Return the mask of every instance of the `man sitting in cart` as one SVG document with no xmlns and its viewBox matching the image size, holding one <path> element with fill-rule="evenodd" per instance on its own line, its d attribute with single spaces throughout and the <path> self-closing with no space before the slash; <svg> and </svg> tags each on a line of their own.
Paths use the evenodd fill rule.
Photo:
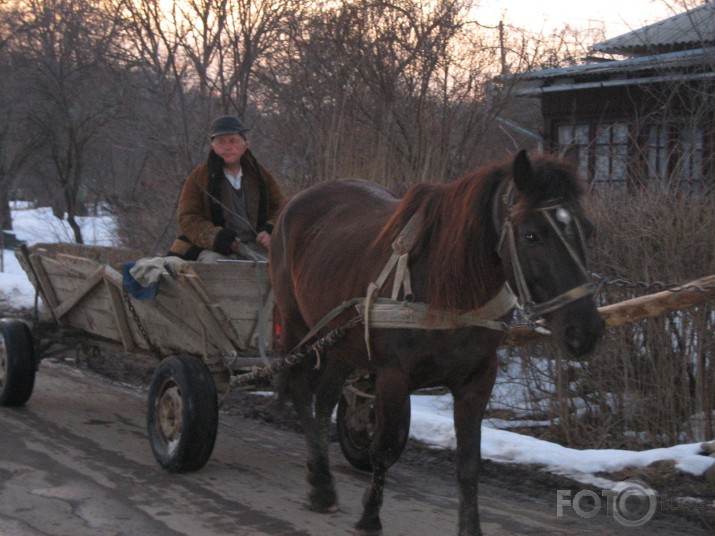
<svg viewBox="0 0 715 536">
<path fill-rule="evenodd" d="M 207 162 L 194 169 L 185 180 L 178 203 L 178 223 L 181 234 L 173 243 L 169 254 L 188 260 L 211 262 L 225 258 L 256 260 L 267 260 L 273 225 L 286 198 L 281 186 L 271 172 L 260 164 L 248 148 L 249 144 L 245 134 L 248 130 L 239 118 L 234 116 L 221 116 L 214 120 L 209 130 L 210 148 Z"/>
</svg>

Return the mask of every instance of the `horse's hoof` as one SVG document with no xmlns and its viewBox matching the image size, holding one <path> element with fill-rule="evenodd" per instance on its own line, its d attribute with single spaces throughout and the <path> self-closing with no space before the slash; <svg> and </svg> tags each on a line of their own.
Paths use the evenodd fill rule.
<svg viewBox="0 0 715 536">
<path fill-rule="evenodd" d="M 320 513 L 333 513 L 338 511 L 338 504 L 337 495 L 333 489 L 315 489 L 310 493 L 307 507 L 312 511 Z"/>
<path fill-rule="evenodd" d="M 353 532 L 353 536 L 382 536 L 382 527 L 379 520 L 376 522 L 371 522 L 365 523 L 361 521 L 355 527 Z"/>
<path fill-rule="evenodd" d="M 381 528 L 375 529 L 360 529 L 356 528 L 353 532 L 353 536 L 382 536 L 382 530 Z"/>
<path fill-rule="evenodd" d="M 306 505 L 308 509 L 314 512 L 319 513 L 335 513 L 339 511 L 339 506 L 336 502 L 330 505 L 324 505 L 317 503 L 310 502 Z"/>
</svg>

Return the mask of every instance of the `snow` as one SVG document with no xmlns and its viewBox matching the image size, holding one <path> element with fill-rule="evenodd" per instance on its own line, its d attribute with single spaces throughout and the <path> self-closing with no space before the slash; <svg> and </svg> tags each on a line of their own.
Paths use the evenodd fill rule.
<svg viewBox="0 0 715 536">
<path fill-rule="evenodd" d="M 50 208 L 33 208 L 27 203 L 18 202 L 13 204 L 12 215 L 14 232 L 17 239 L 24 241 L 29 245 L 38 243 L 74 242 L 72 231 L 68 223 L 55 217 Z M 34 306 L 35 292 L 25 273 L 21 268 L 12 250 L 5 250 L 1 258 L 3 270 L 0 274 L 0 302 L 9 302 L 13 308 L 25 308 Z M 115 224 L 112 218 L 106 216 L 102 217 L 78 217 L 77 220 L 81 228 L 85 242 L 97 245 L 110 246 L 114 244 Z"/>
<path fill-rule="evenodd" d="M 609 473 L 629 467 L 644 467 L 656 461 L 671 460 L 680 471 L 700 476 L 715 463 L 715 458 L 699 455 L 700 443 L 683 444 L 671 447 L 639 451 L 611 449 L 575 449 L 497 428 L 508 427 L 508 421 L 496 420 L 485 420 L 482 427 L 482 457 L 498 462 L 537 465 L 548 471 L 606 489 L 615 489 L 618 483 L 596 476 L 597 473 Z M 456 449 L 451 396 L 415 394 L 411 399 L 411 421 L 410 436 L 435 448 Z M 70 241 L 71 233 L 66 223 L 55 218 L 50 210 L 43 208 L 35 209 L 18 205 L 13 211 L 13 225 L 17 238 L 28 243 Z M 4 271 L 0 275 L 0 300 L 15 308 L 33 307 L 35 292 L 18 263 L 12 250 L 5 250 L 3 256 Z M 109 216 L 83 217 L 80 221 L 86 242 L 101 245 L 113 245 L 114 224 Z M 506 382 L 497 386 L 495 396 L 501 401 L 510 396 L 514 384 Z M 509 371 L 512 380 L 514 371 Z"/>
<path fill-rule="evenodd" d="M 482 427 L 482 457 L 499 462 L 538 465 L 547 471 L 574 479 L 581 482 L 602 486 L 605 482 L 610 490 L 614 484 L 594 476 L 595 473 L 619 471 L 627 467 L 645 467 L 656 461 L 672 460 L 678 470 L 700 476 L 714 463 L 715 459 L 698 454 L 701 450 L 700 443 L 686 444 L 637 452 L 628 450 L 608 449 L 573 449 L 532 437 L 492 427 L 489 420 L 485 420 Z M 412 415 L 410 435 L 424 443 L 439 448 L 452 449 L 457 448 L 451 411 L 451 395 L 433 396 L 413 395 L 411 399 Z"/>
</svg>

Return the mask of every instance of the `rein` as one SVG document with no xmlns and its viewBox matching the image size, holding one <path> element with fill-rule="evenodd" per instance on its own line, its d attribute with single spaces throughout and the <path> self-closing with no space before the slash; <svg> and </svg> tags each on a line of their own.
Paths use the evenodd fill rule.
<svg viewBox="0 0 715 536">
<path fill-rule="evenodd" d="M 516 242 L 513 219 L 514 209 L 513 182 L 510 181 L 505 194 L 498 197 L 506 208 L 506 217 L 502 225 L 497 250 L 500 258 L 504 259 L 504 246 L 508 246 L 514 278 L 516 283 L 520 306 L 530 321 L 534 317 L 552 312 L 566 305 L 593 293 L 595 287 L 590 283 L 585 283 L 569 290 L 549 300 L 539 303 L 534 302 L 524 275 Z M 566 211 L 561 202 L 555 200 L 541 205 L 535 209 L 544 217 L 559 239 L 583 275 L 585 279 L 589 279 L 585 264 L 578 252 L 566 237 L 552 215 L 552 211 Z M 577 232 L 578 246 L 585 252 L 585 236 L 579 220 L 574 215 L 573 219 Z M 499 229 L 498 207 L 496 202 L 493 209 L 495 228 Z"/>
</svg>

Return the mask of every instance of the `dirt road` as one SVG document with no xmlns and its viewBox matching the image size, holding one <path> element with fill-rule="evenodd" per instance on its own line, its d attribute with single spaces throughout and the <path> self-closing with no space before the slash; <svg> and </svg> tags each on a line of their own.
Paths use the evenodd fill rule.
<svg viewBox="0 0 715 536">
<path fill-rule="evenodd" d="M 299 435 L 233 415 L 222 414 L 216 448 L 206 468 L 192 474 L 172 475 L 161 470 L 152 457 L 145 430 L 145 391 L 118 385 L 100 376 L 60 364 L 42 362 L 33 396 L 23 409 L 0 408 L 0 536 L 221 535 L 304 535 L 327 536 L 350 534 L 359 513 L 360 498 L 368 478 L 345 463 L 336 446 L 333 458 L 341 505 L 338 513 L 322 515 L 305 510 L 303 502 L 305 496 L 303 439 Z M 700 534 L 696 527 L 657 518 L 640 528 L 624 528 L 606 515 L 584 520 L 569 511 L 560 520 L 556 514 L 556 489 L 551 500 L 536 499 L 511 492 L 491 483 L 481 486 L 481 507 L 484 533 L 491 536 L 524 534 L 555 535 L 651 535 Z M 384 536 L 455 534 L 457 499 L 453 474 L 436 474 L 428 468 L 397 464 L 391 471 L 386 490 L 383 514 Z"/>
</svg>

